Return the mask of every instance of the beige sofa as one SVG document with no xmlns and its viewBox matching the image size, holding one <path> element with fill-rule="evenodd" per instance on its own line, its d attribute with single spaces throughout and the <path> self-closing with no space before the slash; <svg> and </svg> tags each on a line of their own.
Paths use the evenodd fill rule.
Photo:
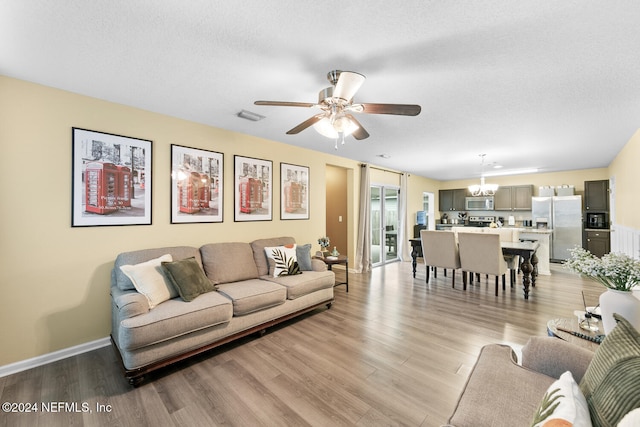
<svg viewBox="0 0 640 427">
<path fill-rule="evenodd" d="M 148 249 L 118 254 L 112 272 L 111 294 L 112 308 L 112 342 L 121 358 L 126 377 L 132 385 L 138 384 L 147 373 L 199 353 L 255 332 L 263 332 L 268 327 L 324 305 L 330 307 L 333 301 L 334 275 L 321 260 L 307 258 L 308 267 L 301 274 L 273 277 L 264 247 L 275 247 L 294 244 L 295 240 L 289 236 L 270 239 L 262 239 L 247 243 L 236 242 L 207 244 L 199 248 L 185 246 Z M 189 302 L 179 296 L 168 299 L 151 308 L 151 299 L 139 292 L 129 276 L 123 271 L 122 266 L 141 266 L 167 255 L 174 261 L 194 259 L 202 270 L 195 273 L 206 275 L 204 287 L 216 285 L 216 291 L 204 292 Z"/>
<path fill-rule="evenodd" d="M 545 337 L 532 337 L 522 350 L 522 365 L 518 365 L 516 356 L 512 349 L 506 345 L 492 344 L 483 348 L 462 392 L 454 412 L 450 417 L 448 426 L 463 427 L 491 426 L 498 427 L 531 426 L 546 394 L 559 387 L 562 382 L 556 380 L 568 370 L 577 384 L 573 386 L 574 395 L 561 390 L 562 398 L 555 402 L 559 405 L 547 414 L 546 419 L 535 424 L 540 425 L 586 425 L 564 418 L 573 405 L 584 408 L 594 427 L 615 426 L 625 417 L 639 416 L 638 411 L 630 412 L 640 407 L 640 335 L 630 323 L 617 315 L 618 325 L 605 339 L 595 353 L 557 338 Z M 639 425 L 631 421 L 624 426 Z M 563 423 L 559 420 L 569 421 L 573 424 Z"/>
<path fill-rule="evenodd" d="M 491 426 L 499 427 L 531 426 L 546 394 L 559 387 L 561 374 L 570 371 L 575 382 L 572 394 L 561 391 L 562 398 L 555 402 L 559 406 L 550 410 L 544 421 L 537 422 L 536 426 L 546 425 L 586 425 L 564 418 L 575 407 L 584 409 L 585 419 L 590 418 L 593 426 L 637 426 L 639 421 L 632 421 L 628 424 L 619 424 L 622 419 L 640 415 L 634 408 L 640 408 L 640 334 L 627 321 L 616 315 L 618 324 L 594 353 L 588 350 L 557 338 L 545 337 L 532 337 L 522 349 L 522 365 L 517 364 L 517 358 L 513 350 L 506 345 L 492 344 L 483 348 L 462 392 L 456 407 L 446 426 L 463 427 Z M 574 424 L 560 422 L 564 419 Z"/>
</svg>

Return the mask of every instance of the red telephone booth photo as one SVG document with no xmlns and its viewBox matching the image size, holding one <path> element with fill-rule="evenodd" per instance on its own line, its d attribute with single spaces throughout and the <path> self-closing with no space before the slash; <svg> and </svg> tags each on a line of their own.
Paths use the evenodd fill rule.
<svg viewBox="0 0 640 427">
<path fill-rule="evenodd" d="M 85 211 L 98 214 L 108 214 L 118 210 L 117 189 L 118 167 L 111 163 L 101 162 L 91 162 L 86 164 L 85 173 Z"/>
<path fill-rule="evenodd" d="M 126 208 L 131 207 L 131 193 L 132 189 L 131 178 L 131 171 L 129 167 L 123 166 L 117 166 L 118 173 L 117 178 L 117 203 L 118 207 Z"/>
<path fill-rule="evenodd" d="M 212 181 L 210 177 L 205 173 L 201 173 L 200 176 L 199 197 L 200 205 L 201 209 L 210 209 L 211 191 L 211 185 Z"/>
<path fill-rule="evenodd" d="M 302 207 L 303 203 L 302 184 L 295 182 L 288 182 L 285 184 L 284 193 L 285 198 L 284 202 L 285 212 L 296 212 Z"/>
<path fill-rule="evenodd" d="M 247 213 L 251 213 L 261 207 L 263 201 L 262 188 L 262 182 L 258 179 L 244 177 L 239 184 L 240 206 L 240 212 Z"/>
<path fill-rule="evenodd" d="M 178 193 L 179 211 L 186 213 L 194 213 L 200 211 L 200 197 L 199 192 L 201 181 L 200 174 L 196 172 L 187 173 L 184 179 L 179 180 L 178 185 Z"/>
</svg>

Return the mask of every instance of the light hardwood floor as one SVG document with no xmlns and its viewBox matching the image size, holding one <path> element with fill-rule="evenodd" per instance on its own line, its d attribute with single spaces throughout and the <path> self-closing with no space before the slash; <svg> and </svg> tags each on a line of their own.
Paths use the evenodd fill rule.
<svg viewBox="0 0 640 427">
<path fill-rule="evenodd" d="M 368 275 L 350 274 L 350 292 L 346 294 L 344 286 L 335 288 L 335 303 L 331 309 L 320 309 L 269 331 L 262 337 L 250 337 L 169 369 L 138 388 L 131 388 L 123 377 L 112 349 L 107 347 L 0 379 L 0 402 L 43 403 L 78 403 L 78 412 L 69 407 L 55 413 L 0 414 L 0 426 L 72 426 L 191 426 L 224 425 L 239 426 L 278 425 L 299 426 L 378 425 L 438 426 L 446 422 L 482 346 L 492 343 L 507 343 L 518 351 L 531 335 L 546 335 L 546 321 L 551 318 L 572 316 L 573 310 L 582 308 L 582 290 L 589 305 L 596 305 L 602 287 L 570 273 L 558 265 L 552 265 L 552 275 L 539 277 L 528 301 L 524 301 L 520 285 L 495 297 L 492 278 L 462 292 L 460 276 L 456 279 L 458 289 L 451 289 L 451 278 L 441 275 L 427 286 L 423 264 L 419 266 L 417 279 L 412 278 L 410 263 L 402 262 L 375 269 Z M 82 412 L 84 402 L 90 411 Z"/>
</svg>

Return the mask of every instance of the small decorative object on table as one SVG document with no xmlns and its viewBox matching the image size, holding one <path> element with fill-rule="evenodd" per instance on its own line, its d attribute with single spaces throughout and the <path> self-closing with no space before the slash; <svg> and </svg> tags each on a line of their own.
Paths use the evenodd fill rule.
<svg viewBox="0 0 640 427">
<path fill-rule="evenodd" d="M 338 252 L 336 247 L 334 245 L 333 252 L 332 250 L 331 255 L 336 257 L 340 255 L 340 253 Z"/>
<path fill-rule="evenodd" d="M 329 237 L 325 236 L 318 239 L 318 244 L 320 245 L 322 254 L 325 257 L 329 255 L 329 253 L 327 249 L 330 245 L 330 241 Z"/>
<path fill-rule="evenodd" d="M 604 330 L 607 335 L 616 325 L 613 314 L 618 313 L 628 320 L 635 327 L 640 329 L 640 300 L 633 295 L 632 288 L 640 283 L 640 262 L 626 255 L 618 253 L 605 254 L 601 259 L 582 248 L 576 247 L 569 250 L 571 256 L 564 264 L 568 269 L 593 279 L 608 288 L 600 297 L 600 305 Z"/>
</svg>

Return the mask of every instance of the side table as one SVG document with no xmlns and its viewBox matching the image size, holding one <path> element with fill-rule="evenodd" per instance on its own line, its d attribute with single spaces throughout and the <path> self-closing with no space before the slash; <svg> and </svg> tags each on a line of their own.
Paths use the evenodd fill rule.
<svg viewBox="0 0 640 427">
<path fill-rule="evenodd" d="M 348 278 L 348 257 L 344 255 L 339 255 L 336 260 L 332 257 L 328 258 L 314 257 L 314 258 L 322 260 L 327 266 L 328 270 L 333 271 L 332 266 L 337 264 L 345 266 L 345 282 L 336 282 L 334 286 L 345 285 L 347 293 L 349 289 Z"/>
<path fill-rule="evenodd" d="M 594 338 L 602 332 L 593 332 L 580 328 L 577 318 L 573 317 L 574 318 L 562 318 L 552 319 L 547 322 L 547 327 L 548 335 L 554 337 L 559 338 L 578 346 L 594 351 L 598 348 L 600 344 L 574 335 L 566 331 L 574 331 Z"/>
</svg>

